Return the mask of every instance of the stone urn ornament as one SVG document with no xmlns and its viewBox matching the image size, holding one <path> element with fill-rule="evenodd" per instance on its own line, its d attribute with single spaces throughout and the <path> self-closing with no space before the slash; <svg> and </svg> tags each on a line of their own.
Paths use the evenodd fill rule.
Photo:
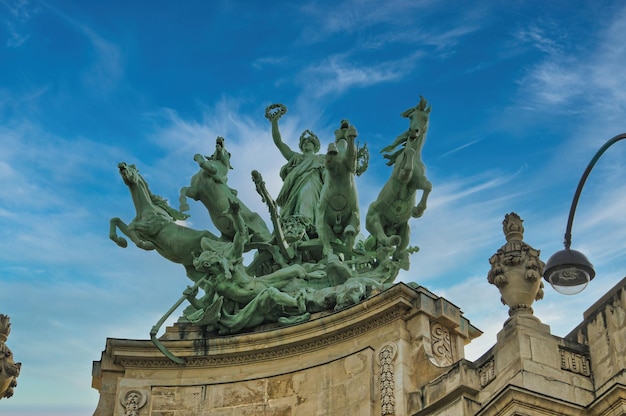
<svg viewBox="0 0 626 416">
<path fill-rule="evenodd" d="M 489 259 L 491 266 L 488 276 L 488 282 L 495 285 L 501 293 L 501 300 L 503 304 L 509 306 L 509 316 L 524 315 L 533 315 L 532 303 L 543 298 L 543 283 L 541 279 L 545 263 L 540 260 L 540 251 L 535 249 L 523 241 L 523 220 L 515 213 L 506 214 L 503 223 L 503 230 L 507 242 Z"/>
</svg>

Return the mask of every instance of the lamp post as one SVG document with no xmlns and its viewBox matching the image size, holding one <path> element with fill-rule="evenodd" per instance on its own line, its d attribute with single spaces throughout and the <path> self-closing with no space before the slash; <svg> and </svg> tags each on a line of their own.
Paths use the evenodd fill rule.
<svg viewBox="0 0 626 416">
<path fill-rule="evenodd" d="M 581 292 L 595 276 L 595 272 L 591 263 L 584 254 L 578 251 L 570 249 L 571 243 L 571 231 L 574 217 L 577 205 L 581 192 L 586 180 L 595 164 L 608 148 L 618 141 L 626 138 L 626 133 L 622 133 L 610 139 L 599 149 L 590 162 L 583 174 L 580 180 L 573 199 L 569 215 L 564 238 L 564 243 L 565 249 L 557 252 L 550 257 L 547 262 L 544 271 L 544 277 L 558 293 L 571 295 Z"/>
</svg>

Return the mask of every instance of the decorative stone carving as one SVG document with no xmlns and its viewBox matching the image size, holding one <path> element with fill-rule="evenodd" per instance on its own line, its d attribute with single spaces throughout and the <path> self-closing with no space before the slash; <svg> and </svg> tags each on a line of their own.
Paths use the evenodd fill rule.
<svg viewBox="0 0 626 416">
<path fill-rule="evenodd" d="M 387 344 L 381 348 L 379 353 L 380 371 L 381 413 L 381 415 L 395 415 L 395 396 L 394 389 L 395 385 L 394 376 L 394 361 L 396 354 L 396 347 L 392 344 Z"/>
<path fill-rule="evenodd" d="M 368 322 L 334 334 L 322 337 L 317 337 L 313 341 L 290 346 L 275 350 L 260 353 L 256 352 L 246 354 L 228 355 L 209 357 L 186 358 L 186 367 L 219 367 L 232 364 L 238 362 L 256 362 L 271 359 L 280 359 L 295 355 L 304 354 L 312 350 L 324 348 L 345 340 L 360 336 L 367 332 L 383 326 L 391 322 L 407 312 L 403 309 L 397 309 L 389 313 Z M 120 364 L 125 367 L 144 368 L 171 368 L 176 366 L 176 363 L 168 359 L 133 359 L 125 358 L 120 360 Z"/>
<path fill-rule="evenodd" d="M 431 325 L 431 339 L 432 349 L 434 357 L 440 366 L 448 366 L 454 363 L 452 351 L 452 346 L 450 334 L 448 330 L 444 326 L 439 323 L 435 323 Z"/>
<path fill-rule="evenodd" d="M 589 377 L 591 376 L 590 362 L 588 357 L 584 355 L 563 349 L 560 349 L 561 365 L 561 369 L 562 369 Z"/>
<path fill-rule="evenodd" d="M 495 362 L 493 358 L 492 358 L 479 368 L 479 375 L 481 387 L 485 386 L 495 379 Z"/>
<path fill-rule="evenodd" d="M 543 285 L 541 278 L 545 264 L 539 259 L 540 252 L 523 241 L 523 220 L 515 213 L 506 214 L 503 224 L 503 230 L 507 243 L 500 248 L 489 260 L 491 268 L 488 274 L 488 282 L 495 285 L 500 290 L 502 303 L 509 306 L 509 315 L 533 314 L 532 306 L 533 300 L 539 300 L 543 298 Z"/>
<path fill-rule="evenodd" d="M 119 399 L 121 403 L 124 408 L 124 416 L 139 416 L 139 409 L 143 407 L 147 400 L 147 395 L 137 390 L 129 390 L 124 396 Z"/>
<path fill-rule="evenodd" d="M 15 363 L 14 361 L 12 352 L 5 343 L 10 332 L 11 326 L 9 316 L 0 313 L 0 399 L 13 397 L 14 388 L 18 385 L 16 380 L 20 373 L 21 363 Z"/>
</svg>

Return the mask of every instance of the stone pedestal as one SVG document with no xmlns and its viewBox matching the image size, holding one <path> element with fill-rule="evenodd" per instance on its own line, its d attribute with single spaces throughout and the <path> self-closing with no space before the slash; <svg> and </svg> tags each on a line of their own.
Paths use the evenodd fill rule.
<svg viewBox="0 0 626 416">
<path fill-rule="evenodd" d="M 101 360 L 94 363 L 92 384 L 100 393 L 100 401 L 94 414 L 100 416 L 137 415 L 168 416 L 227 415 L 407 415 L 414 408 L 415 392 L 433 378 L 445 373 L 454 363 L 464 358 L 464 345 L 480 334 L 463 316 L 456 306 L 420 287 L 413 288 L 401 283 L 352 307 L 338 312 L 317 314 L 308 322 L 289 327 L 264 327 L 248 333 L 225 337 L 203 333 L 201 328 L 177 324 L 167 329 L 161 340 L 165 347 L 186 362 L 181 365 L 169 360 L 148 340 L 108 339 Z"/>
</svg>

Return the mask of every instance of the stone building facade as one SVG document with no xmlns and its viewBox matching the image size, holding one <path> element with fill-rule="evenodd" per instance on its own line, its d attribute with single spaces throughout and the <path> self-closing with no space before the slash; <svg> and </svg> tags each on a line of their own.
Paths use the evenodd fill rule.
<svg viewBox="0 0 626 416">
<path fill-rule="evenodd" d="M 162 339 L 164 346 L 186 362 L 182 366 L 166 358 L 150 341 L 109 339 L 100 361 L 94 362 L 93 385 L 100 393 L 100 401 L 94 415 L 186 416 L 207 415 L 407 415 L 421 416 L 458 415 L 534 415 L 626 416 L 626 282 L 625 278 L 585 313 L 583 322 L 564 338 L 552 335 L 549 328 L 530 313 L 510 316 L 498 334 L 496 344 L 479 359 L 473 362 L 464 359 L 464 345 L 481 334 L 463 315 L 458 307 L 422 287 L 399 284 L 343 311 L 315 316 L 311 321 L 286 328 L 270 327 L 230 337 L 209 338 L 197 327 L 178 325 L 168 328 Z"/>
</svg>

